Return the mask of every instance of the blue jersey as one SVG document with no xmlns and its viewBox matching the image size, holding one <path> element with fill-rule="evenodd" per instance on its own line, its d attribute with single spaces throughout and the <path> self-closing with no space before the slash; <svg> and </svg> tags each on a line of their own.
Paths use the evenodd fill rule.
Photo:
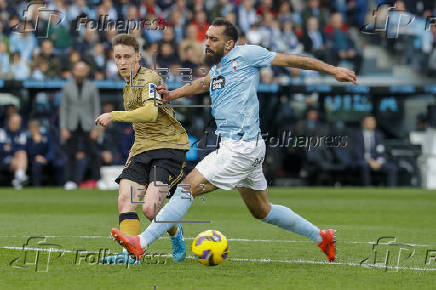
<svg viewBox="0 0 436 290">
<path fill-rule="evenodd" d="M 220 63 L 212 67 L 209 72 L 210 76 L 210 96 L 212 104 L 212 114 L 216 121 L 217 126 L 216 135 L 237 140 L 251 141 L 260 137 L 259 116 L 259 104 L 257 96 L 257 89 L 260 74 L 259 71 L 261 67 L 270 66 L 275 56 L 275 53 L 259 46 L 251 45 L 244 45 L 240 46 L 236 46 L 222 58 Z"/>
<path fill-rule="evenodd" d="M 15 132 L 12 132 L 7 129 L 0 128 L 0 159 L 6 159 L 10 160 L 11 157 L 18 151 L 22 151 L 26 149 L 26 134 L 20 130 Z"/>
</svg>

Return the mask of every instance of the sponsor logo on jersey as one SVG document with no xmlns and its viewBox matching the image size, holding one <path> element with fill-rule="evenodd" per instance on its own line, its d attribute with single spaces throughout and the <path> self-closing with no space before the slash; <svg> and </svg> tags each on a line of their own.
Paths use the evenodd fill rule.
<svg viewBox="0 0 436 290">
<path fill-rule="evenodd" d="M 215 77 L 212 81 L 212 90 L 220 89 L 224 88 L 225 84 L 225 78 L 222 76 L 217 76 L 219 77 Z"/>
<path fill-rule="evenodd" d="M 154 99 L 156 96 L 156 99 L 161 100 L 161 99 L 160 95 L 156 92 L 156 85 L 153 83 L 149 83 L 148 88 L 149 97 L 147 98 L 152 99 Z"/>
</svg>

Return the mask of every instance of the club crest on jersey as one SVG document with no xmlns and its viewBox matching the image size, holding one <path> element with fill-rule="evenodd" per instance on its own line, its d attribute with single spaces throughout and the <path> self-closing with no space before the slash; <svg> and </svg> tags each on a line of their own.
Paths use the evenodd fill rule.
<svg viewBox="0 0 436 290">
<path fill-rule="evenodd" d="M 212 87 L 211 89 L 213 90 L 220 89 L 224 88 L 225 84 L 225 78 L 223 76 L 219 76 L 214 78 L 213 77 L 212 83 Z"/>
<path fill-rule="evenodd" d="M 237 60 L 233 60 L 232 63 L 234 71 L 235 70 L 237 69 Z"/>
</svg>

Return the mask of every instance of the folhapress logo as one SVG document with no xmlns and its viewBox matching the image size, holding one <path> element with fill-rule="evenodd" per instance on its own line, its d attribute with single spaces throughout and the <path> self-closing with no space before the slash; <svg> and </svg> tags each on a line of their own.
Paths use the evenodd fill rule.
<svg viewBox="0 0 436 290">
<path fill-rule="evenodd" d="M 430 31 L 431 27 L 436 25 L 436 16 L 428 16 L 423 22 L 423 19 L 418 20 L 416 16 L 406 10 L 398 9 L 397 6 L 392 6 L 385 4 L 381 4 L 372 12 L 372 19 L 371 23 L 366 24 L 360 28 L 360 32 L 367 34 L 374 34 L 382 32 L 386 33 L 386 37 L 392 39 L 398 38 L 402 34 L 413 34 L 417 31 Z"/>
<path fill-rule="evenodd" d="M 65 18 L 64 13 L 56 9 L 51 9 L 47 7 L 45 2 L 41 1 L 32 1 L 28 3 L 28 4 L 22 15 L 22 20 L 18 23 L 11 27 L 11 30 L 16 33 L 34 32 L 37 38 L 48 38 L 49 28 L 60 24 Z"/>
</svg>

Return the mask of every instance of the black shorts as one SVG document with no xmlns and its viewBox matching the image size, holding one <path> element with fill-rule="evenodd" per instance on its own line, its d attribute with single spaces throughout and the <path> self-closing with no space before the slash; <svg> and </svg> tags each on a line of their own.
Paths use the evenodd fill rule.
<svg viewBox="0 0 436 290">
<path fill-rule="evenodd" d="M 165 184 L 168 184 L 170 189 L 168 197 L 171 197 L 174 193 L 177 186 L 182 180 L 184 176 L 183 168 L 186 166 L 186 151 L 178 149 L 168 149 L 159 149 L 146 151 L 132 157 L 125 165 L 122 172 L 115 182 L 119 184 L 121 179 L 126 179 L 146 186 L 155 181 L 159 181 Z"/>
</svg>

